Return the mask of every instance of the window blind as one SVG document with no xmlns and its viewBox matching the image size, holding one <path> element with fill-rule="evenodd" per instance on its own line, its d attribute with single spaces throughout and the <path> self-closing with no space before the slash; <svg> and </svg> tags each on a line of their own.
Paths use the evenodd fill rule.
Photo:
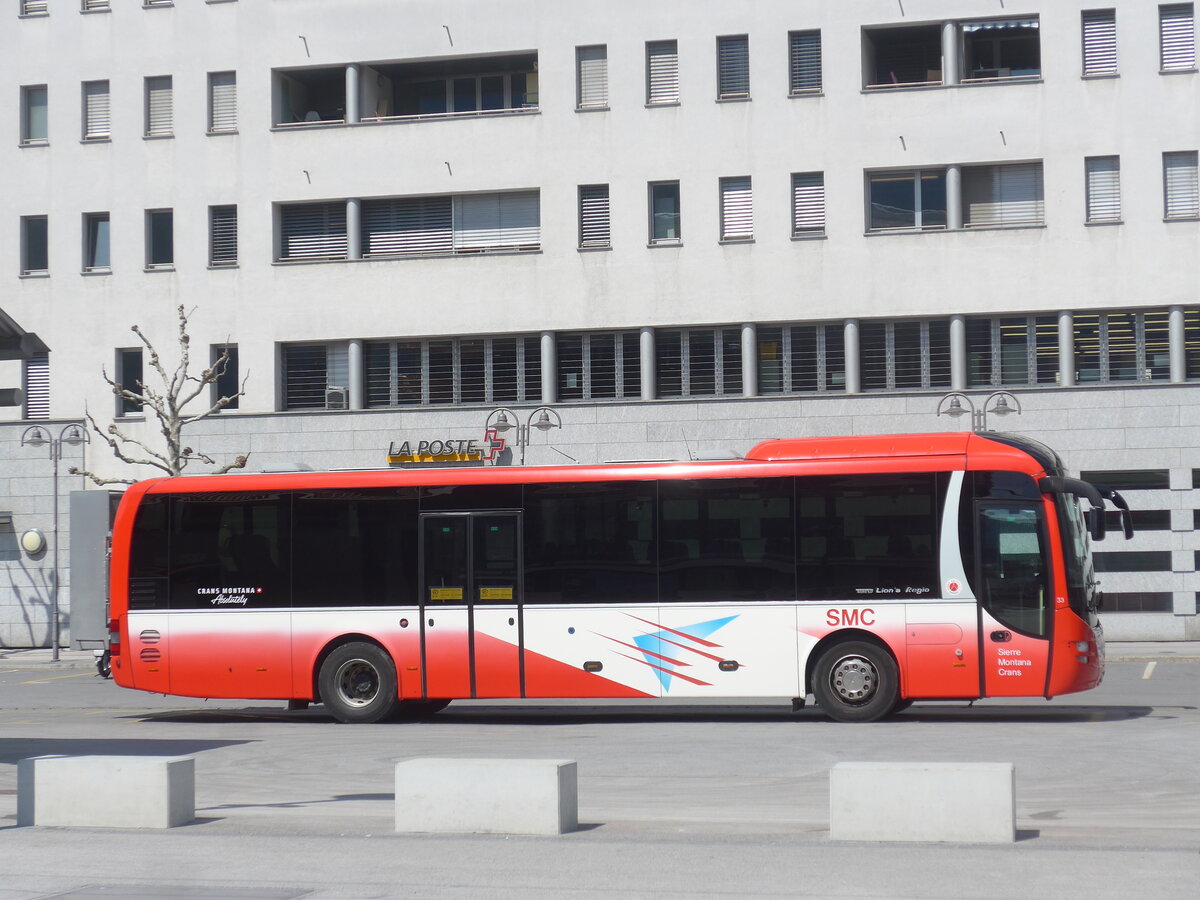
<svg viewBox="0 0 1200 900">
<path fill-rule="evenodd" d="M 1185 70 L 1195 68 L 1196 62 L 1195 51 L 1194 4 L 1190 3 L 1159 6 L 1161 66 L 1162 70 Z"/>
<path fill-rule="evenodd" d="M 209 74 L 209 132 L 234 131 L 237 127 L 237 105 L 236 72 L 218 72 Z"/>
<path fill-rule="evenodd" d="M 84 136 L 90 139 L 110 137 L 110 109 L 109 86 L 108 81 L 86 82 L 84 86 L 85 102 L 85 113 Z"/>
<path fill-rule="evenodd" d="M 1085 11 L 1082 14 L 1083 69 L 1083 75 L 1115 74 L 1117 70 L 1117 55 L 1115 11 L 1110 9 Z"/>
<path fill-rule="evenodd" d="M 795 94 L 820 91 L 822 87 L 822 70 L 821 35 L 819 31 L 793 32 L 789 34 L 789 61 L 790 93 Z"/>
<path fill-rule="evenodd" d="M 792 177 L 793 207 L 793 235 L 822 234 L 825 230 L 825 191 L 822 171 L 821 172 L 794 173 Z"/>
<path fill-rule="evenodd" d="M 607 107 L 608 103 L 608 80 L 607 49 L 605 45 L 577 47 L 577 106 L 583 108 Z"/>
<path fill-rule="evenodd" d="M 723 37 L 718 39 L 718 96 L 723 99 L 748 97 L 750 88 L 748 36 L 743 36 Z"/>
<path fill-rule="evenodd" d="M 39 15 L 48 14 L 48 0 L 22 0 L 21 10 L 21 14 L 26 15 Z"/>
<path fill-rule="evenodd" d="M 281 230 L 281 260 L 307 259 L 345 259 L 348 248 L 345 211 L 345 204 L 341 202 L 287 205 L 281 208 L 280 224 Z"/>
<path fill-rule="evenodd" d="M 365 256 L 380 256 L 413 253 L 427 253 L 448 252 L 453 249 L 452 232 L 452 206 L 450 197 L 417 197 L 364 201 L 362 205 L 362 250 Z"/>
<path fill-rule="evenodd" d="M 225 206 L 214 206 L 210 208 L 210 264 L 214 266 L 223 266 L 236 265 L 238 256 L 237 205 L 227 205 Z"/>
<path fill-rule="evenodd" d="M 145 87 L 146 93 L 146 135 L 164 135 L 171 134 L 173 129 L 173 101 L 172 80 L 170 76 L 147 78 Z"/>
<path fill-rule="evenodd" d="M 1044 218 L 1042 163 L 1020 164 L 963 168 L 963 179 L 967 214 L 965 225 L 978 226 L 1041 223 Z"/>
<path fill-rule="evenodd" d="M 677 41 L 662 41 L 647 43 L 647 74 L 648 82 L 647 103 L 673 103 L 679 101 L 679 79 Z"/>
<path fill-rule="evenodd" d="M 1116 221 L 1121 219 L 1120 175 L 1119 156 L 1089 158 L 1085 160 L 1087 207 L 1087 222 Z"/>
<path fill-rule="evenodd" d="M 581 185 L 579 189 L 579 244 L 580 248 L 593 247 L 609 247 L 611 243 L 609 185 Z"/>
<path fill-rule="evenodd" d="M 1200 216 L 1200 185 L 1197 168 L 1197 151 L 1166 153 L 1163 158 L 1164 172 L 1165 214 L 1166 218 L 1192 218 Z"/>
<path fill-rule="evenodd" d="M 26 362 L 24 368 L 24 419 L 48 419 L 50 414 L 49 405 L 49 352 L 35 352 Z"/>
<path fill-rule="evenodd" d="M 476 249 L 496 249 L 510 247 L 537 247 L 540 243 L 539 193 L 535 191 L 455 196 L 454 201 L 454 249 L 458 251 Z"/>
<path fill-rule="evenodd" d="M 753 200 L 751 178 L 747 177 L 722 178 L 720 182 L 721 218 L 721 236 L 723 240 L 741 240 L 753 238 Z"/>
</svg>

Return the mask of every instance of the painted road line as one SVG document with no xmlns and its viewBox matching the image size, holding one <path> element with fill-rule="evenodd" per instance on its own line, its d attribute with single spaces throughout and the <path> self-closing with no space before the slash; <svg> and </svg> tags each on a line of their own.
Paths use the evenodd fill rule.
<svg viewBox="0 0 1200 900">
<path fill-rule="evenodd" d="M 1157 665 L 1157 661 L 1150 661 L 1147 665 L 1141 677 L 1144 680 L 1148 680 L 1152 678 L 1155 669 Z"/>
<path fill-rule="evenodd" d="M 46 678 L 36 679 L 28 681 L 20 682 L 21 685 L 27 685 L 45 683 L 56 680 L 60 680 L 84 677 L 93 677 L 93 673 L 84 672 L 70 675 L 55 676 Z"/>
</svg>

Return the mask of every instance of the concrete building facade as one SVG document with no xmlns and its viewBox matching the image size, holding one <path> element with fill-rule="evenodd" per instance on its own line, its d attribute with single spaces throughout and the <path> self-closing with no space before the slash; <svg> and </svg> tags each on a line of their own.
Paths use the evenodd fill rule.
<svg viewBox="0 0 1200 900">
<path fill-rule="evenodd" d="M 0 537 L 0 646 L 44 642 L 48 559 L 28 557 L 15 538 L 43 521 L 53 503 L 49 463 L 19 443 L 30 423 L 58 429 L 90 413 L 150 440 L 155 427 L 138 409 L 117 403 L 100 370 L 128 383 L 152 378 L 148 355 L 129 327 L 137 323 L 171 359 L 178 306 L 191 310 L 191 355 L 204 365 L 226 346 L 236 355 L 222 388 L 247 380 L 236 406 L 193 425 L 188 440 L 223 463 L 249 451 L 251 469 L 385 466 L 393 442 L 480 439 L 492 410 L 553 407 L 563 427 L 531 434 L 527 463 L 740 454 L 764 437 L 965 429 L 971 422 L 936 414 L 944 394 L 964 391 L 997 427 L 1033 435 L 1061 451 L 1069 467 L 1120 487 L 1139 512 L 1135 541 L 1097 545 L 1110 636 L 1198 639 L 1196 555 L 1200 554 L 1200 212 L 1194 3 L 957 0 L 763 0 L 742 6 L 699 0 L 685 4 L 358 0 L 10 1 L 1 35 L 0 244 L 10 247 L 0 306 L 47 344 L 49 353 L 0 364 L 0 381 L 24 384 L 25 405 L 0 412 Z M 100 475 L 130 474 L 97 439 L 70 452 Z M 998 420 L 988 395 L 1003 390 L 1017 397 L 1022 414 Z M 59 493 L 85 488 L 62 464 Z"/>
</svg>

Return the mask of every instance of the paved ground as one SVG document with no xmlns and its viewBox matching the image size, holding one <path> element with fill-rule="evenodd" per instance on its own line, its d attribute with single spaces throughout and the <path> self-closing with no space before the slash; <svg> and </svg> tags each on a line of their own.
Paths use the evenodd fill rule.
<svg viewBox="0 0 1200 900">
<path fill-rule="evenodd" d="M 963 897 L 1197 897 L 1200 882 L 1200 644 L 1109 645 L 1109 673 L 1098 691 L 1049 701 L 984 701 L 978 704 L 920 704 L 893 720 L 864 726 L 829 723 L 816 709 L 794 714 L 785 705 L 763 702 L 717 707 L 691 703 L 459 702 L 426 723 L 338 726 L 318 708 L 289 713 L 278 704 L 187 700 L 126 691 L 92 675 L 90 654 L 69 653 L 53 664 L 44 651 L 0 652 L 0 900 L 112 898 L 637 897 L 769 896 L 958 898 Z M 1013 761 L 1017 767 L 1018 843 L 1000 846 L 833 843 L 828 838 L 828 769 L 841 760 Z M 559 838 L 404 836 L 392 831 L 394 762 L 433 755 L 572 758 L 578 760 L 582 830 Z M 197 822 L 167 831 L 15 827 L 17 759 L 48 753 L 193 754 L 197 762 Z"/>
</svg>

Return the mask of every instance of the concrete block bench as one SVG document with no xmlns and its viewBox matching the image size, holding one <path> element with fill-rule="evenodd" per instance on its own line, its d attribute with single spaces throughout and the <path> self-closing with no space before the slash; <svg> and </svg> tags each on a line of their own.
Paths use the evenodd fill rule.
<svg viewBox="0 0 1200 900">
<path fill-rule="evenodd" d="M 478 759 L 422 758 L 398 762 L 395 772 L 395 815 L 397 832 L 559 834 L 575 829 L 578 825 L 577 774 L 575 761 L 544 759 Z"/>
<path fill-rule="evenodd" d="M 195 818 L 194 761 L 193 757 L 105 756 L 44 756 L 18 760 L 18 824 L 24 826 L 92 826 L 122 828 L 169 828 L 188 823 Z"/>
<path fill-rule="evenodd" d="M 1005 843 L 1015 841 L 1015 771 L 1012 763 L 974 763 L 854 762 L 833 765 L 830 780 L 830 836 L 832 840 L 872 841 Z"/>
</svg>

